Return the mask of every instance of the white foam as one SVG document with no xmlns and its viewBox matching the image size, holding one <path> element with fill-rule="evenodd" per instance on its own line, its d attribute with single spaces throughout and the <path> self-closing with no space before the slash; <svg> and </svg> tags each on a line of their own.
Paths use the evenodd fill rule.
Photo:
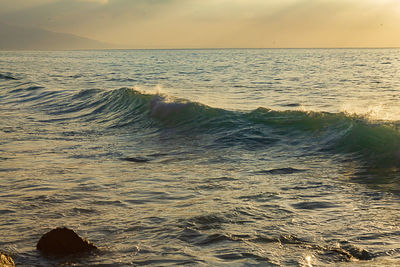
<svg viewBox="0 0 400 267">
<path fill-rule="evenodd" d="M 400 113 L 387 106 L 386 104 L 369 102 L 367 103 L 356 103 L 344 103 L 341 108 L 341 111 L 348 114 L 361 116 L 373 121 L 400 121 Z"/>
</svg>

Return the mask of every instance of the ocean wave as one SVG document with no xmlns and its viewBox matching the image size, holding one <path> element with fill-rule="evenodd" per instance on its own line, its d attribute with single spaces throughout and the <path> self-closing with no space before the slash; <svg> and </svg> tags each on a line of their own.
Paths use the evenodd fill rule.
<svg viewBox="0 0 400 267">
<path fill-rule="evenodd" d="M 367 117 L 355 114 L 305 111 L 280 111 L 264 108 L 260 108 L 250 111 L 237 111 L 215 108 L 199 103 L 171 97 L 161 94 L 152 94 L 129 88 L 124 88 L 108 91 L 93 89 L 67 94 L 63 92 L 43 93 L 43 88 L 37 87 L 41 90 L 32 90 L 32 86 L 27 86 L 26 91 L 29 97 L 25 100 L 21 99 L 21 92 L 9 92 L 10 95 L 15 94 L 19 101 L 31 101 L 33 106 L 38 107 L 50 115 L 56 120 L 76 120 L 88 123 L 95 123 L 97 127 L 113 128 L 136 127 L 136 130 L 152 128 L 157 132 L 169 131 L 173 130 L 174 134 L 168 134 L 169 138 L 194 137 L 203 137 L 207 142 L 207 146 L 211 148 L 236 147 L 249 150 L 267 149 L 279 145 L 289 145 L 289 149 L 301 147 L 309 153 L 328 153 L 338 155 L 343 155 L 343 160 L 354 159 L 361 162 L 371 170 L 384 169 L 394 171 L 400 166 L 400 142 L 399 121 L 374 121 Z M 13 96 L 8 96 L 11 102 Z"/>
<path fill-rule="evenodd" d="M 218 243 L 221 247 L 225 243 L 240 243 L 245 242 L 251 244 L 259 244 L 273 248 L 274 246 L 278 245 L 282 247 L 286 247 L 295 246 L 299 248 L 314 251 L 314 255 L 323 262 L 330 263 L 358 261 L 369 261 L 376 257 L 374 254 L 360 247 L 358 247 L 345 240 L 341 241 L 334 245 L 315 243 L 306 239 L 300 238 L 294 235 L 284 234 L 277 236 L 250 235 L 244 234 L 240 235 L 223 233 L 219 232 L 218 229 L 213 229 L 215 233 L 206 234 L 201 231 L 190 227 L 186 227 L 179 234 L 178 238 L 184 242 L 198 246 L 206 247 L 207 246 L 214 246 Z M 215 257 L 232 261 L 243 259 L 254 258 L 260 261 L 271 261 L 267 257 L 241 251 L 240 253 L 219 254 Z"/>
<path fill-rule="evenodd" d="M 346 155 L 363 161 L 368 168 L 387 168 L 400 167 L 400 141 L 399 122 L 374 121 L 367 117 L 355 114 L 301 111 L 278 111 L 265 108 L 260 108 L 250 111 L 234 111 L 211 107 L 200 103 L 170 97 L 160 94 L 149 94 L 127 88 L 123 88 L 114 91 L 103 93 L 101 97 L 105 98 L 95 112 L 108 113 L 118 113 L 118 121 L 113 124 L 114 127 L 124 127 L 135 123 L 148 127 L 157 127 L 163 130 L 172 128 L 177 135 L 204 135 L 212 138 L 214 147 L 226 147 L 239 146 L 245 149 L 264 149 L 278 144 L 287 143 L 294 145 L 298 144 L 302 145 L 316 153 L 329 153 Z"/>
</svg>

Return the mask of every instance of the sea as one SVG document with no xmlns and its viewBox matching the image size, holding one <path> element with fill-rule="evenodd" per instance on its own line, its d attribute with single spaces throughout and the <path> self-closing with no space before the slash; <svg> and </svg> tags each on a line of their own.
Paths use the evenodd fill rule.
<svg viewBox="0 0 400 267">
<path fill-rule="evenodd" d="M 400 49 L 185 49 L 177 50 L 19 51 L 0 51 L 0 250 L 12 256 L 17 266 L 346 266 L 400 266 Z M 50 257 L 37 252 L 36 245 L 41 236 L 55 227 L 68 227 L 100 248 L 97 252 L 61 257 Z"/>
</svg>

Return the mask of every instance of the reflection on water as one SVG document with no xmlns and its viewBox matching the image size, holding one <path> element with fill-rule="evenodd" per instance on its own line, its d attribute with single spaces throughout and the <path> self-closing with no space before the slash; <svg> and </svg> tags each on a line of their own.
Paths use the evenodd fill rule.
<svg viewBox="0 0 400 267">
<path fill-rule="evenodd" d="M 396 156 L 399 145 L 398 121 L 380 121 L 385 117 L 374 118 L 340 112 L 344 103 L 354 101 L 354 109 L 376 99 L 385 112 L 397 111 L 395 92 L 399 82 L 387 70 L 399 68 L 398 50 L 201 50 L 197 51 L 33 52 L 1 52 L 0 57 L 0 179 L 2 185 L 0 191 L 0 249 L 11 254 L 18 265 L 58 265 L 62 264 L 127 266 L 132 265 L 194 265 L 349 266 L 356 264 L 395 266 L 399 264 L 400 227 L 398 162 Z M 101 248 L 100 254 L 64 259 L 45 259 L 34 248 L 41 235 L 56 226 L 68 226 Z M 150 92 L 161 82 L 162 88 L 158 95 Z M 386 54 L 388 64 L 381 64 L 381 54 Z M 153 56 L 165 62 L 156 65 Z M 127 89 L 136 85 L 143 90 Z"/>
</svg>

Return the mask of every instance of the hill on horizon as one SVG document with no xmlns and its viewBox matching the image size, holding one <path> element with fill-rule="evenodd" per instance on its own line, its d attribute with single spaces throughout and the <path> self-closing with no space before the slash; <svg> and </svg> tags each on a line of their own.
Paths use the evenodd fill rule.
<svg viewBox="0 0 400 267">
<path fill-rule="evenodd" d="M 0 50 L 69 50 L 92 49 L 100 49 L 115 48 L 115 45 L 105 43 L 71 34 L 48 31 L 40 28 L 32 28 L 24 27 L 2 23 L 0 23 Z"/>
</svg>

